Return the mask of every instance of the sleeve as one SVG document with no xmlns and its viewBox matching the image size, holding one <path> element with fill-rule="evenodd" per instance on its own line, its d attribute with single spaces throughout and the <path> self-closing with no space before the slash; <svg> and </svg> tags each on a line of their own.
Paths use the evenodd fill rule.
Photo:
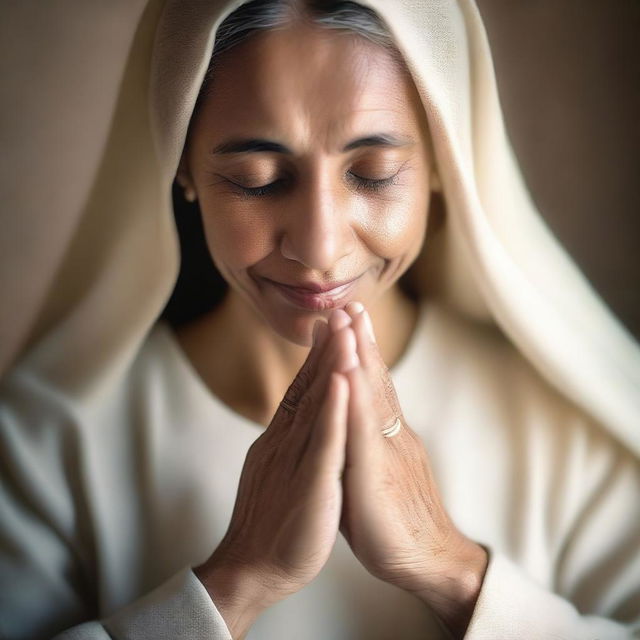
<svg viewBox="0 0 640 640">
<path fill-rule="evenodd" d="M 516 640 L 543 640 L 559 638 L 574 640 L 620 640 L 640 637 L 640 464 L 627 452 L 610 444 L 606 447 L 576 447 L 583 452 L 565 460 L 561 472 L 550 485 L 546 500 L 547 537 L 554 552 L 548 581 L 537 580 L 503 553 L 489 548 L 489 563 L 479 598 L 465 636 L 466 640 L 505 638 Z M 554 528 L 563 530 L 563 535 L 553 535 L 551 522 L 558 521 L 558 514 L 566 514 L 575 503 L 577 494 L 581 496 L 565 526 Z"/>
<path fill-rule="evenodd" d="M 628 625 L 608 618 L 594 615 L 583 615 L 570 601 L 538 584 L 504 555 L 490 552 L 490 560 L 481 593 L 464 640 L 493 640 L 500 638 L 515 640 L 546 640 L 555 639 L 578 640 L 627 640 L 640 637 L 640 627 L 637 622 Z"/>
<path fill-rule="evenodd" d="M 86 548 L 74 543 L 56 517 L 48 517 L 42 505 L 50 506 L 57 498 L 57 511 L 65 511 L 64 500 L 39 483 L 15 485 L 17 470 L 13 464 L 16 460 L 7 446 L 7 440 L 0 439 L 0 637 L 4 640 L 48 640 L 53 636 L 59 640 L 232 640 L 226 624 L 203 585 L 189 568 L 185 568 L 155 589 L 100 621 L 96 620 L 75 626 L 78 622 L 98 617 L 99 588 L 84 567 L 88 564 Z M 37 468 L 18 464 L 33 481 L 37 475 Z M 43 503 L 39 504 L 34 488 L 42 488 Z M 44 466 L 50 479 L 54 485 L 51 469 Z"/>
<path fill-rule="evenodd" d="M 24 389 L 17 383 L 10 389 L 7 381 L 0 393 L 0 640 L 9 640 L 133 640 L 230 640 L 230 634 L 224 620 L 202 584 L 187 566 L 156 588 L 114 612 L 100 610 L 100 569 L 96 567 L 95 548 L 101 542 L 90 521 L 91 503 L 86 497 L 82 478 L 84 474 L 76 434 L 63 423 L 61 410 L 31 388 Z M 132 534 L 119 513 L 113 513 L 114 526 L 121 527 L 124 536 Z M 131 558 L 131 581 L 137 581 L 135 560 Z M 125 473 L 121 464 L 119 473 Z"/>
<path fill-rule="evenodd" d="M 190 569 L 184 569 L 155 590 L 104 620 L 88 622 L 67 630 L 56 636 L 54 640 L 231 640 L 230 634 L 222 617 L 215 607 L 206 590 Z"/>
</svg>

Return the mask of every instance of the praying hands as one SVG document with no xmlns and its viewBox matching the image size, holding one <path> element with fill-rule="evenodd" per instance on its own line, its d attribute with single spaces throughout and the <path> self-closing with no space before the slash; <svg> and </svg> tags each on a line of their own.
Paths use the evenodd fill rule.
<svg viewBox="0 0 640 640">
<path fill-rule="evenodd" d="M 340 530 L 356 556 L 372 575 L 416 595 L 435 612 L 454 637 L 463 636 L 473 612 L 487 564 L 486 550 L 463 535 L 452 522 L 440 500 L 423 443 L 405 422 L 389 373 L 378 351 L 369 315 L 360 303 L 352 303 L 343 310 L 334 311 L 326 323 L 318 321 L 310 354 L 287 392 L 267 430 L 250 447 L 241 476 L 235 507 L 226 535 L 209 560 L 195 570 L 222 615 L 234 639 L 243 637 L 262 611 L 308 584 L 322 570 Z"/>
</svg>

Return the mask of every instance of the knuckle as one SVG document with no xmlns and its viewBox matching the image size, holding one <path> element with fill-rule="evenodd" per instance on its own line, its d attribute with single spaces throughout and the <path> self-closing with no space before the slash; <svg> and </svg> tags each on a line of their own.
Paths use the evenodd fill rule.
<svg viewBox="0 0 640 640">
<path fill-rule="evenodd" d="M 295 404 L 299 401 L 309 386 L 312 379 L 311 372 L 306 369 L 301 369 L 289 387 L 285 395 L 285 399 L 289 402 Z"/>
<path fill-rule="evenodd" d="M 314 395 L 312 393 L 306 392 L 300 399 L 297 406 L 296 417 L 297 422 L 303 421 L 304 422 L 308 422 L 313 416 L 316 411 L 317 405 Z"/>
<path fill-rule="evenodd" d="M 314 405 L 314 399 L 311 393 L 305 393 L 300 399 L 298 406 L 298 413 L 306 416 L 310 413 Z"/>
</svg>

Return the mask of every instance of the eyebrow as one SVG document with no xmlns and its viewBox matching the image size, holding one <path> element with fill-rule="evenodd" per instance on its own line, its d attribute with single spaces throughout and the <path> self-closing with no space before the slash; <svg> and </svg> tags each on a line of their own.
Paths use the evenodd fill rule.
<svg viewBox="0 0 640 640">
<path fill-rule="evenodd" d="M 357 148 L 374 146 L 393 147 L 400 147 L 407 146 L 413 143 L 412 139 L 405 137 L 400 137 L 392 134 L 380 133 L 359 138 L 350 142 L 343 148 L 342 152 L 350 151 Z"/>
<path fill-rule="evenodd" d="M 224 142 L 213 148 L 211 152 L 213 155 L 224 154 L 250 153 L 269 152 L 290 155 L 294 154 L 291 150 L 282 144 L 270 140 L 254 138 L 256 139 L 235 139 Z M 362 147 L 380 146 L 387 147 L 400 147 L 407 146 L 413 143 L 412 139 L 391 134 L 385 133 L 380 133 L 362 137 L 349 142 L 343 147 L 342 152 L 350 151 Z"/>
<path fill-rule="evenodd" d="M 261 139 L 235 139 L 223 143 L 217 146 L 212 150 L 212 154 L 225 154 L 244 153 L 267 152 L 273 152 L 287 154 L 293 153 L 285 146 L 272 141 Z"/>
</svg>

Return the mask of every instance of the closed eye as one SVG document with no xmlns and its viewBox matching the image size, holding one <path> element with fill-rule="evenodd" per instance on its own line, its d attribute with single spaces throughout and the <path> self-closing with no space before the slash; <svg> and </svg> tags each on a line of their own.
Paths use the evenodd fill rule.
<svg viewBox="0 0 640 640">
<path fill-rule="evenodd" d="M 257 197 L 269 195 L 279 191 L 285 186 L 286 178 L 280 178 L 266 184 L 260 185 L 256 187 L 249 187 L 220 174 L 213 174 L 219 179 L 209 185 L 211 186 L 222 183 L 229 185 L 234 192 L 246 197 Z"/>
<path fill-rule="evenodd" d="M 280 190 L 284 185 L 284 179 L 279 179 L 270 183 L 256 187 L 248 187 L 229 181 L 241 194 L 251 197 L 259 197 L 272 194 Z"/>
<path fill-rule="evenodd" d="M 396 183 L 399 172 L 385 178 L 379 179 L 365 178 L 367 177 L 360 176 L 349 170 L 346 175 L 349 182 L 352 183 L 356 190 L 363 190 L 377 191 L 383 189 Z"/>
</svg>

